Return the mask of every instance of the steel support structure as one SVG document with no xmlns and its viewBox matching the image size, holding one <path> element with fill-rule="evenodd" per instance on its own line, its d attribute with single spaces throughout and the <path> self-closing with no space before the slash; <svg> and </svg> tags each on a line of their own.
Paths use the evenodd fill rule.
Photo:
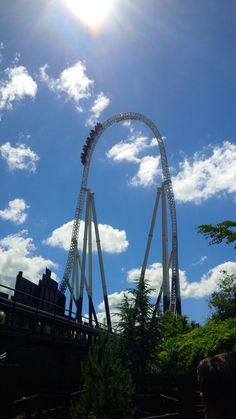
<svg viewBox="0 0 236 419">
<path fill-rule="evenodd" d="M 77 254 L 77 245 L 80 226 L 80 222 L 84 205 L 85 197 L 85 193 L 87 186 L 88 175 L 93 152 L 100 137 L 107 128 L 116 123 L 127 120 L 135 120 L 140 121 L 147 125 L 150 128 L 158 143 L 160 152 L 163 177 L 163 181 L 165 184 L 165 188 L 170 210 L 172 229 L 172 247 L 171 268 L 172 272 L 170 300 L 170 308 L 173 313 L 181 314 L 181 303 L 179 277 L 178 252 L 177 226 L 176 215 L 176 211 L 173 191 L 168 164 L 164 144 L 161 135 L 154 123 L 142 114 L 131 112 L 128 112 L 115 115 L 104 122 L 99 130 L 96 134 L 87 151 L 86 161 L 85 161 L 80 191 L 77 203 L 73 225 L 71 242 L 66 265 L 62 281 L 60 285 L 60 290 L 65 293 L 67 286 L 73 296 L 72 286 L 69 284 L 75 258 Z"/>
<path fill-rule="evenodd" d="M 93 264 L 92 255 L 92 222 L 94 227 L 96 242 L 98 257 L 101 279 L 103 292 L 103 297 L 105 308 L 107 326 L 109 331 L 111 331 L 111 321 L 108 301 L 108 297 L 106 283 L 104 267 L 99 232 L 97 220 L 97 217 L 94 199 L 94 194 L 88 188 L 86 191 L 87 195 L 86 206 L 85 225 L 84 229 L 83 248 L 81 268 L 81 275 L 79 297 L 77 301 L 77 317 L 79 321 L 82 317 L 83 301 L 84 289 L 86 286 L 88 297 L 89 319 L 89 324 L 92 325 L 93 317 L 97 324 L 97 317 L 94 316 L 94 309 L 92 295 L 92 262 Z M 86 262 L 88 258 L 88 282 L 88 284 L 86 280 Z"/>
<path fill-rule="evenodd" d="M 160 200 L 161 192 L 162 188 L 157 188 L 157 193 L 154 205 L 153 214 L 152 213 L 151 223 L 149 231 L 147 243 L 145 251 L 143 263 L 142 265 L 140 277 L 142 281 L 143 279 L 144 281 L 146 269 L 152 241 L 155 224 L 157 213 L 159 201 Z"/>
<path fill-rule="evenodd" d="M 163 310 L 164 312 L 170 309 L 170 296 L 169 275 L 169 267 L 168 246 L 168 239 L 167 222 L 166 203 L 166 199 L 165 184 L 163 181 L 162 188 L 162 260 L 163 282 Z"/>
<path fill-rule="evenodd" d="M 163 182 L 161 187 L 157 187 L 157 193 L 155 201 L 147 242 L 140 276 L 140 280 L 144 280 L 149 255 L 153 237 L 158 208 L 159 202 L 161 197 L 162 205 L 162 274 L 163 272 L 161 286 L 159 292 L 155 306 L 154 305 L 153 318 L 154 318 L 160 305 L 162 294 L 163 296 L 163 311 L 165 312 L 171 310 L 170 288 L 169 273 L 172 257 L 172 250 L 169 258 L 168 243 L 168 230 L 167 219 L 166 202 L 166 198 L 165 183 Z"/>
</svg>

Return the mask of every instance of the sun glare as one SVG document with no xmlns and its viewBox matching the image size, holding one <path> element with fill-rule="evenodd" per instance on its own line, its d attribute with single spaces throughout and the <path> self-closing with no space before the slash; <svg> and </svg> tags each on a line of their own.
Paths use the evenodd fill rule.
<svg viewBox="0 0 236 419">
<path fill-rule="evenodd" d="M 93 29 L 101 25 L 108 15 L 112 7 L 113 0 L 66 0 L 67 5 L 73 14 L 78 17 L 80 21 Z"/>
</svg>

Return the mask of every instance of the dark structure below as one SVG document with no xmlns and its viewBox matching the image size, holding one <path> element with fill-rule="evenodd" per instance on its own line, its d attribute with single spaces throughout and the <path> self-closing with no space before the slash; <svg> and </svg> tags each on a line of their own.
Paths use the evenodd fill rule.
<svg viewBox="0 0 236 419">
<path fill-rule="evenodd" d="M 17 275 L 16 279 L 15 292 L 13 297 L 12 295 L 12 300 L 23 304 L 53 313 L 57 314 L 64 315 L 66 298 L 62 292 L 58 290 L 58 283 L 51 278 L 51 271 L 46 268 L 46 272 L 42 275 L 42 279 L 40 279 L 38 285 L 30 281 L 23 277 L 23 273 L 21 270 Z"/>
<path fill-rule="evenodd" d="M 69 311 L 65 305 L 65 295 L 58 288 L 58 283 L 51 278 L 51 271 L 46 268 L 46 273 L 42 275 L 42 279 L 36 284 L 24 278 L 22 272 L 18 273 L 14 290 L 7 286 L 4 288 L 13 291 L 13 295 L 10 299 L 8 293 L 0 292 L 0 375 L 4 385 L 1 391 L 1 413 L 5 419 L 12 419 L 23 411 L 33 412 L 70 404 L 69 401 L 74 397 L 71 393 L 77 392 L 80 384 L 80 364 L 87 354 L 89 346 L 93 340 L 97 338 L 101 327 L 90 326 L 87 318 L 82 317 L 79 321 L 75 312 L 68 316 Z M 65 417 L 56 415 L 55 418 Z"/>
</svg>

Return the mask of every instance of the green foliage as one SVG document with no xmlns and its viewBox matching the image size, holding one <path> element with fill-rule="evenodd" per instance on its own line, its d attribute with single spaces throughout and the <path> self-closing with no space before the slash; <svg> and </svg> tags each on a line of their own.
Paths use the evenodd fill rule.
<svg viewBox="0 0 236 419">
<path fill-rule="evenodd" d="M 133 300 L 126 295 L 121 306 L 121 318 L 119 326 L 123 337 L 122 346 L 126 361 L 131 368 L 132 374 L 135 382 L 139 381 L 148 373 L 162 375 L 166 375 L 170 378 L 179 375 L 195 375 L 197 366 L 201 359 L 222 352 L 232 351 L 236 353 L 236 276 L 222 272 L 222 276 L 217 289 L 210 298 L 209 305 L 214 311 L 206 326 L 200 326 L 194 322 L 189 322 L 186 316 L 173 316 L 172 312 L 167 312 L 152 320 L 153 309 L 150 300 L 150 288 L 141 277 L 137 285 L 136 289 L 132 291 Z"/>
<path fill-rule="evenodd" d="M 121 332 L 126 339 L 133 338 L 135 322 L 136 315 L 135 317 L 134 301 L 128 294 L 124 294 L 122 302 L 119 307 L 119 313 L 115 313 L 119 316 L 119 321 L 117 327 L 118 332 Z"/>
<path fill-rule="evenodd" d="M 236 222 L 234 221 L 224 221 L 220 223 L 219 223 L 214 226 L 211 224 L 206 224 L 198 226 L 198 232 L 204 235 L 206 239 L 210 239 L 209 245 L 221 243 L 225 238 L 227 244 L 234 243 L 236 240 L 236 231 L 231 228 L 236 228 Z M 236 245 L 233 247 L 236 248 Z"/>
<path fill-rule="evenodd" d="M 133 417 L 134 411 L 131 401 L 131 397 L 133 393 L 133 388 L 130 375 L 128 371 L 124 366 L 120 358 L 119 341 L 117 337 L 106 334 L 102 334 L 98 342 L 94 342 L 90 348 L 87 361 L 82 366 L 82 374 L 81 372 L 82 384 L 81 395 L 79 401 L 73 404 L 71 408 L 71 417 L 74 419 L 113 419 L 122 418 L 126 419 Z"/>
<path fill-rule="evenodd" d="M 168 312 L 161 317 L 160 322 L 161 339 L 156 347 L 155 355 L 150 366 L 153 372 L 170 375 L 174 374 L 193 374 L 200 360 L 206 357 L 225 351 L 236 351 L 236 276 L 227 274 L 226 272 L 222 272 L 222 276 L 218 286 L 218 290 L 213 293 L 208 304 L 213 310 L 213 314 L 206 325 L 202 327 L 193 323 L 189 324 L 185 316 L 174 317 Z"/>
<path fill-rule="evenodd" d="M 122 350 L 124 362 L 129 366 L 134 380 L 139 379 L 145 374 L 148 362 L 155 347 L 158 336 L 158 331 L 156 325 L 156 321 L 152 321 L 152 313 L 153 311 L 150 299 L 150 294 L 152 290 L 142 276 L 136 284 L 136 288 L 128 291 L 132 296 L 125 295 L 122 303 L 120 306 L 120 320 L 118 328 L 123 338 L 122 343 Z"/>
<path fill-rule="evenodd" d="M 184 333 L 191 330 L 196 327 L 197 327 L 197 324 L 193 322 L 189 323 L 187 316 L 182 315 L 174 316 L 171 312 L 167 311 L 161 317 L 160 315 L 159 325 L 160 335 L 162 339 L 167 339 L 171 337 L 174 337 L 182 333 Z"/>
<path fill-rule="evenodd" d="M 131 291 L 134 296 L 134 300 L 135 302 L 134 306 L 135 316 L 136 325 L 140 327 L 141 333 L 145 331 L 145 328 L 150 322 L 152 311 L 150 294 L 152 290 L 149 286 L 148 282 L 146 281 L 145 280 L 142 276 L 136 284 L 136 288 Z"/>
<path fill-rule="evenodd" d="M 212 319 L 218 320 L 217 319 L 221 320 L 232 317 L 236 317 L 236 275 L 232 274 L 230 275 L 226 272 L 222 270 L 222 277 L 218 284 L 218 290 L 213 293 L 209 301 L 209 305 L 213 312 Z"/>
<path fill-rule="evenodd" d="M 159 317 L 158 325 L 159 337 L 155 348 L 155 352 L 149 362 L 149 372 L 160 372 L 165 373 L 168 371 L 176 373 L 176 364 L 177 360 L 174 352 L 176 339 L 186 333 L 195 329 L 200 325 L 194 322 L 189 323 L 187 316 L 175 316 L 170 312 L 168 311 Z M 167 355 L 168 361 L 166 365 L 165 360 Z"/>
<path fill-rule="evenodd" d="M 120 346 L 122 356 L 124 363 L 129 369 L 131 372 L 133 369 L 133 364 L 134 346 L 136 341 L 135 314 L 134 304 L 134 300 L 130 298 L 130 295 L 124 294 L 123 300 L 119 308 L 119 313 L 117 313 L 120 319 L 117 326 L 117 331 L 121 334 L 122 338 L 121 343 L 121 348 Z"/>
<path fill-rule="evenodd" d="M 156 348 L 156 355 L 152 365 L 152 371 L 158 373 L 164 373 L 169 375 L 193 373 L 201 359 L 221 352 L 230 351 L 236 352 L 236 318 L 230 318 L 223 321 L 212 321 L 203 327 L 198 327 L 193 330 L 162 341 L 160 345 Z"/>
<path fill-rule="evenodd" d="M 155 371 L 156 367 L 156 354 L 160 349 L 162 352 L 162 342 L 191 330 L 197 326 L 193 321 L 190 325 L 186 316 L 173 316 L 172 312 L 167 312 L 154 319 L 152 318 L 153 308 L 150 299 L 150 294 L 151 290 L 147 282 L 141 277 L 137 284 L 136 289 L 130 291 L 133 298 L 129 298 L 126 294 L 120 307 L 120 316 L 119 329 L 123 337 L 122 344 L 122 349 L 124 360 L 131 371 L 135 381 L 140 380 L 146 373 Z M 171 365 L 175 365 L 174 360 Z"/>
</svg>

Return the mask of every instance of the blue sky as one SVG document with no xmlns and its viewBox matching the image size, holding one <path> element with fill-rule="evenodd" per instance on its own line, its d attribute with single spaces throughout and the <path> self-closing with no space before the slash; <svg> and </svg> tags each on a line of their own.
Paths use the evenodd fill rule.
<svg viewBox="0 0 236 419">
<path fill-rule="evenodd" d="M 62 278 L 66 262 L 72 221 L 80 186 L 83 167 L 80 161 L 80 155 L 83 144 L 94 123 L 104 121 L 117 113 L 131 111 L 143 114 L 154 122 L 163 136 L 176 200 L 179 246 L 179 256 L 183 312 L 193 320 L 204 322 L 209 312 L 207 305 L 210 293 L 215 290 L 220 269 L 236 272 L 235 249 L 225 244 L 209 247 L 207 241 L 195 231 L 201 223 L 214 223 L 227 219 L 235 219 L 236 191 L 236 152 L 235 135 L 236 67 L 235 63 L 236 17 L 236 5 L 234 1 L 204 0 L 110 0 L 110 10 L 102 22 L 93 25 L 83 21 L 70 10 L 67 0 L 42 0 L 38 3 L 27 0 L 9 0 L 0 4 L 0 164 L 1 184 L 0 207 L 0 281 L 13 286 L 18 271 L 23 270 L 26 277 L 36 282 L 46 267 L 51 268 L 58 281 Z M 101 137 L 94 152 L 88 184 L 94 192 L 101 237 L 109 298 L 112 310 L 121 299 L 124 290 L 130 287 L 141 265 L 157 186 L 161 183 L 159 151 L 150 131 L 141 122 L 113 125 Z M 158 219 L 154 245 L 148 263 L 147 276 L 158 294 L 161 278 L 160 222 Z M 96 274 L 96 254 L 95 257 L 94 301 L 102 319 L 103 311 L 100 280 Z"/>
</svg>

